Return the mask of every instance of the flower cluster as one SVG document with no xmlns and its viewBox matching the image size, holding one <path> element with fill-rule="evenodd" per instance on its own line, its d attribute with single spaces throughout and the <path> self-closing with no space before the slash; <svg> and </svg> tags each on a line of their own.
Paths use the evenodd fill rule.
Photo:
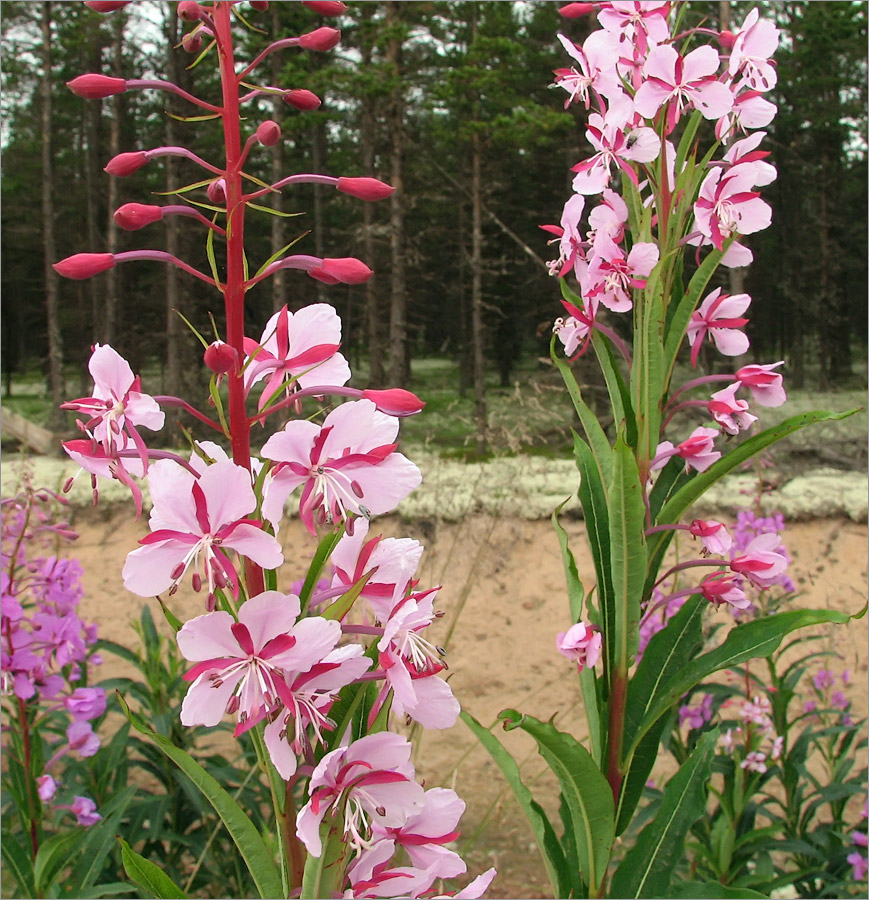
<svg viewBox="0 0 869 900">
<path fill-rule="evenodd" d="M 753 256 L 741 239 L 769 226 L 772 212 L 757 190 L 777 177 L 760 144 L 777 108 L 763 96 L 777 83 L 770 58 L 778 43 L 778 29 L 753 9 L 735 33 L 696 28 L 675 35 L 671 30 L 676 5 L 665 0 L 568 4 L 561 13 L 570 18 L 595 12 L 600 26 L 580 46 L 562 34 L 558 36 L 573 65 L 556 71 L 555 84 L 567 92 L 565 107 L 580 103 L 588 112 L 585 132 L 593 152 L 574 166 L 573 194 L 563 208 L 560 224 L 542 226 L 557 238 L 559 254 L 548 266 L 561 280 L 565 316 L 556 320 L 554 331 L 569 358 L 584 354 L 597 334 L 603 335 L 631 367 L 634 361 L 612 317 L 632 312 L 636 324 L 647 312 L 633 308 L 661 275 L 664 260 L 688 246 L 727 267 L 746 266 Z M 662 471 L 705 472 L 723 457 L 718 439 L 736 437 L 757 422 L 748 402 L 777 407 L 786 400 L 778 363 L 742 366 L 731 375 L 703 375 L 665 393 L 660 433 L 647 461 L 639 454 L 640 473 L 650 491 Z M 720 570 L 689 591 L 739 610 L 751 606 L 743 584 L 763 589 L 783 582 L 786 558 L 776 537 L 760 535 L 737 553 L 723 524 L 695 522 L 692 526 L 657 526 L 688 530 L 702 541 L 703 555 L 725 557 L 703 562 Z M 727 357 L 741 356 L 749 349 L 745 313 L 752 301 L 747 293 L 729 295 L 719 286 L 700 297 L 685 318 L 682 334 L 687 340 L 693 367 L 707 342 Z M 664 430 L 682 410 L 700 407 L 711 420 L 686 435 L 666 440 Z M 677 144 L 678 135 L 693 135 L 704 120 L 712 124 L 717 144 L 698 167 L 696 145 Z M 714 382 L 727 382 L 707 399 L 687 399 L 688 393 Z M 647 616 L 660 613 L 665 598 L 653 598 L 646 603 Z M 696 46 L 696 36 L 711 33 L 719 45 Z M 578 291 L 567 286 L 567 276 L 575 278 Z M 679 49 L 690 38 L 690 50 Z"/>
<path fill-rule="evenodd" d="M 204 363 L 212 374 L 207 414 L 178 397 L 147 395 L 126 361 L 112 347 L 96 345 L 91 356 L 92 395 L 63 405 L 78 414 L 82 438 L 64 443 L 65 450 L 93 479 L 112 478 L 127 484 L 141 513 L 145 479 L 150 497 L 149 530 L 122 569 L 125 588 L 142 597 L 172 596 L 184 582 L 203 595 L 205 613 L 176 626 L 178 647 L 191 664 L 181 723 L 214 726 L 232 715 L 237 737 L 256 728 L 259 759 L 290 792 L 305 778 L 308 803 L 299 815 L 297 839 L 313 858 L 325 853 L 319 823 L 329 821 L 332 843 L 352 847 L 356 858 L 343 871 L 330 867 L 332 892 L 362 897 L 421 896 L 437 880 L 465 872 L 464 862 L 444 845 L 455 839 L 463 805 L 452 791 L 424 790 L 415 783 L 408 742 L 385 728 L 411 720 L 427 728 L 449 728 L 460 708 L 442 674 L 445 651 L 428 639 L 426 630 L 441 614 L 434 607 L 439 588 L 420 589 L 416 573 L 423 548 L 415 541 L 369 535 L 371 517 L 391 512 L 422 481 L 418 467 L 398 451 L 399 418 L 420 412 L 425 404 L 404 389 L 366 390 L 349 387 L 351 370 L 341 350 L 342 323 L 333 307 L 321 302 L 293 312 L 286 305 L 269 318 L 262 331 L 247 334 L 244 307 L 246 291 L 284 268 L 300 271 L 327 285 L 364 283 L 374 273 L 362 260 L 285 254 L 248 270 L 243 219 L 261 197 L 291 185 L 320 184 L 366 202 L 386 199 L 394 189 L 375 178 L 293 174 L 267 185 L 242 173 L 249 154 L 281 141 L 281 126 L 269 119 L 256 123 L 259 100 L 279 96 L 300 114 L 318 107 L 321 99 L 303 88 L 253 87 L 251 74 L 271 53 L 287 48 L 324 52 L 337 45 L 341 32 L 328 26 L 273 42 L 247 65 L 234 64 L 231 2 L 181 2 L 177 14 L 189 27 L 180 46 L 203 57 L 216 45 L 223 91 L 220 107 L 165 81 L 85 74 L 68 82 L 71 91 L 89 99 L 140 89 L 169 90 L 223 123 L 226 158 L 216 165 L 179 146 L 127 151 L 108 161 L 107 173 L 124 178 L 160 156 L 182 156 L 205 170 L 206 180 L 183 188 L 172 205 L 125 203 L 113 214 L 120 227 L 133 231 L 179 214 L 226 240 L 225 278 L 203 273 L 161 250 L 78 254 L 55 265 L 62 276 L 82 279 L 134 259 L 164 260 L 217 289 L 225 300 L 226 334 L 204 346 Z M 183 410 L 229 442 L 195 440 L 188 456 L 147 446 L 141 429 L 161 430 L 166 406 Z M 303 524 L 320 546 L 307 573 L 291 573 L 282 589 L 286 561 L 278 535 L 291 500 Z M 251 430 L 279 412 L 291 416 L 256 452 L 251 446 Z M 343 2 L 304 2 L 324 17 L 344 13 Z M 460 891 L 459 896 L 479 896 L 495 872 Z M 195 208 L 195 189 L 217 214 L 209 220 Z M 305 852 L 298 843 L 281 864 Z M 90 4 L 106 13 L 123 4 Z"/>
<path fill-rule="evenodd" d="M 32 751 L 36 736 L 48 734 L 42 727 L 53 718 L 52 731 L 66 737 L 49 745 L 46 759 L 29 774 L 36 779 L 39 798 L 44 805 L 72 811 L 80 825 L 90 825 L 101 819 L 92 800 L 76 795 L 71 804 L 53 802 L 59 791 L 65 793 L 57 764 L 70 752 L 81 758 L 94 756 L 100 747 L 100 739 L 91 724 L 105 713 L 106 701 L 104 690 L 87 686 L 87 667 L 101 661 L 92 649 L 97 640 L 97 626 L 83 622 L 77 612 L 83 592 L 80 582 L 82 570 L 77 560 L 40 555 L 42 543 L 49 538 L 73 539 L 77 536 L 66 523 L 54 521 L 53 505 L 64 500 L 48 489 L 33 489 L 27 480 L 17 496 L 2 501 L 3 518 L 0 547 L 2 619 L 0 626 L 3 696 L 9 701 L 9 726 L 26 758 L 20 760 L 28 771 L 37 763 Z"/>
</svg>

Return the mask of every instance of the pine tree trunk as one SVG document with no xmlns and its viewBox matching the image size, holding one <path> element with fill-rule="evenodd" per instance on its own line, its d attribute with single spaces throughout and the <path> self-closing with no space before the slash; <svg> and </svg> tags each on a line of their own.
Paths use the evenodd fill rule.
<svg viewBox="0 0 869 900">
<path fill-rule="evenodd" d="M 271 278 L 271 304 L 273 313 L 279 311 L 287 302 L 287 287 L 286 270 L 279 268 Z M 270 255 L 274 255 L 286 244 L 285 233 L 285 221 L 282 216 L 271 216 L 270 245 Z M 283 141 L 279 140 L 271 149 L 271 182 L 276 182 L 284 175 L 284 160 Z M 283 54 L 276 53 L 271 55 L 271 73 L 272 85 L 280 84 Z M 280 95 L 274 95 L 273 100 L 273 119 L 280 123 L 284 117 L 285 105 Z M 275 39 L 280 30 L 280 20 L 277 9 L 277 4 L 271 6 L 272 16 L 272 34 Z M 284 211 L 284 197 L 282 192 L 271 194 L 272 208 L 278 211 Z"/>
<path fill-rule="evenodd" d="M 115 343 L 118 330 L 118 300 L 120 281 L 120 270 L 116 267 L 106 272 L 104 314 L 105 320 L 103 332 L 107 343 Z M 106 252 L 115 253 L 118 249 L 119 229 L 112 215 L 119 205 L 119 178 L 108 177 L 107 194 L 108 206 Z M 121 152 L 121 123 L 124 107 L 122 94 L 116 94 L 111 97 L 111 109 L 108 158 L 112 158 Z M 123 10 L 118 10 L 113 15 L 112 71 L 113 77 L 122 77 L 123 35 L 127 16 Z"/>
<path fill-rule="evenodd" d="M 314 250 L 315 255 L 322 258 L 325 254 L 323 211 L 323 187 L 316 182 L 313 186 L 313 224 Z M 325 146 L 325 125 L 318 118 L 312 128 L 312 171 L 318 173 L 325 171 L 326 167 L 325 159 L 326 155 Z M 330 303 L 329 292 L 325 284 L 316 280 L 316 298 L 318 303 Z"/>
<path fill-rule="evenodd" d="M 402 80 L 403 41 L 398 29 L 401 18 L 401 4 L 393 0 L 386 3 L 386 25 L 392 34 L 387 47 L 386 58 L 395 86 L 390 96 L 387 123 L 390 145 L 390 183 L 396 189 L 390 198 L 391 254 L 391 283 L 389 357 L 389 378 L 391 385 L 398 387 L 406 385 L 409 379 L 409 362 L 407 338 L 407 302 L 406 289 L 403 178 L 404 146 L 404 88 Z"/>
<path fill-rule="evenodd" d="M 478 455 L 484 453 L 486 448 L 487 412 L 485 385 L 485 335 L 483 319 L 482 272 L 482 224 L 481 143 L 479 134 L 475 133 L 472 138 L 472 238 L 471 271 L 472 284 L 471 291 L 471 334 L 473 350 L 473 378 L 475 407 L 476 447 Z"/>
<path fill-rule="evenodd" d="M 52 410 L 49 421 L 49 427 L 58 431 L 65 425 L 65 417 L 59 405 L 65 400 L 65 387 L 63 375 L 63 347 L 59 321 L 58 285 L 57 276 L 52 267 L 57 258 L 54 229 L 54 189 L 52 131 L 53 117 L 52 90 L 52 2 L 43 2 L 41 11 L 42 55 L 43 73 L 41 83 L 42 115 L 41 121 L 42 133 L 42 204 L 44 267 L 48 353 L 49 387 L 52 400 Z"/>
<path fill-rule="evenodd" d="M 181 381 L 181 325 L 178 313 L 180 306 L 179 274 L 176 266 L 170 265 L 166 267 L 166 358 L 164 391 L 169 395 L 180 396 L 183 392 Z M 177 83 L 178 69 L 177 53 L 174 49 L 179 40 L 178 21 L 173 4 L 166 3 L 167 46 L 167 69 L 169 80 Z M 166 251 L 176 257 L 179 252 L 180 236 L 177 216 L 168 216 L 165 220 Z M 174 191 L 180 186 L 175 162 L 170 155 L 166 160 L 166 191 Z M 174 147 L 177 143 L 175 120 L 170 116 L 166 116 L 166 144 Z"/>
</svg>

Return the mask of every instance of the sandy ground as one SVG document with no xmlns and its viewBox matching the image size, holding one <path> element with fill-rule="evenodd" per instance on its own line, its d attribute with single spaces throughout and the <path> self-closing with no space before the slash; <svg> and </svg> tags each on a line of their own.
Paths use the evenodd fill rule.
<svg viewBox="0 0 869 900">
<path fill-rule="evenodd" d="M 447 646 L 453 691 L 477 720 L 490 724 L 501 709 L 510 706 L 546 719 L 555 715 L 558 726 L 582 736 L 586 731 L 572 666 L 554 652 L 554 634 L 569 625 L 558 544 L 549 522 L 482 514 L 449 523 L 427 518 L 405 521 L 396 516 L 379 520 L 379 529 L 384 535 L 413 536 L 426 545 L 421 585 L 443 584 L 438 606 L 446 612 L 432 639 Z M 547 881 L 527 826 L 504 787 L 498 771 L 461 722 L 448 731 L 423 734 L 417 752 L 417 769 L 428 785 L 452 785 L 469 804 L 463 824 L 464 849 L 474 874 L 493 864 L 502 873 L 489 895 L 493 897 L 546 897 Z M 95 509 L 72 508 L 72 522 L 82 537 L 68 549 L 84 563 L 84 615 L 99 623 L 101 636 L 129 645 L 137 640 L 131 628 L 144 601 L 123 589 L 120 573 L 126 555 L 148 529 L 144 520 L 135 521 L 127 506 L 103 505 Z M 841 517 L 793 523 L 784 536 L 793 560 L 792 575 L 803 593 L 799 604 L 856 612 L 867 598 L 867 525 Z M 866 716 L 867 647 L 866 619 L 843 626 L 823 640 L 840 657 L 833 666 L 854 672 L 854 712 Z M 553 813 L 556 794 L 532 745 L 520 734 L 498 732 L 522 762 L 527 782 L 536 784 Z M 286 554 L 285 585 L 303 575 L 313 546 L 297 520 L 281 529 Z M 565 522 L 581 573 L 592 572 L 581 521 L 570 519 Z M 182 591 L 170 600 L 174 612 L 183 619 L 203 613 L 201 597 Z M 155 601 L 149 601 L 156 618 L 161 615 Z M 105 675 L 110 675 L 115 664 L 107 660 Z"/>
</svg>

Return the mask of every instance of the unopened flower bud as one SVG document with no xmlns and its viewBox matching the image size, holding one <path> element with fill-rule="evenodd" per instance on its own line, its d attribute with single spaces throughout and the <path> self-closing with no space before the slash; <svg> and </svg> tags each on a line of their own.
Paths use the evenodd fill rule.
<svg viewBox="0 0 869 900">
<path fill-rule="evenodd" d="M 96 74 L 83 74 L 67 82 L 67 86 L 75 95 L 88 99 L 100 99 L 126 92 L 126 79 Z"/>
<path fill-rule="evenodd" d="M 323 26 L 311 32 L 301 35 L 299 39 L 299 45 L 305 49 L 324 52 L 329 50 L 336 46 L 340 40 L 341 34 L 339 30 L 327 26 Z"/>
<path fill-rule="evenodd" d="M 558 12 L 562 17 L 569 18 L 578 18 L 588 14 L 594 10 L 596 4 L 585 2 L 573 2 L 559 8 Z"/>
<path fill-rule="evenodd" d="M 722 30 L 718 35 L 717 39 L 719 44 L 724 50 L 731 50 L 735 42 L 736 36 L 734 33 L 728 30 Z"/>
<path fill-rule="evenodd" d="M 337 190 L 362 200 L 369 201 L 377 201 L 387 198 L 394 192 L 395 188 L 374 178 L 368 177 L 339 177 L 336 186 Z"/>
<path fill-rule="evenodd" d="M 40 775 L 36 780 L 37 786 L 37 792 L 40 800 L 44 803 L 49 803 L 55 795 L 57 790 L 57 783 L 49 774 Z"/>
<path fill-rule="evenodd" d="M 132 174 L 142 167 L 149 161 L 147 154 L 143 151 L 134 151 L 119 154 L 112 158 L 103 170 L 113 176 L 123 177 Z"/>
<path fill-rule="evenodd" d="M 206 189 L 206 194 L 211 202 L 217 204 L 222 204 L 226 202 L 226 183 L 224 178 L 219 178 L 209 184 Z"/>
<path fill-rule="evenodd" d="M 86 0 L 85 5 L 97 12 L 102 13 L 108 13 L 124 7 L 130 4 L 133 0 Z"/>
<path fill-rule="evenodd" d="M 189 22 L 198 21 L 203 14 L 203 8 L 194 0 L 183 0 L 178 4 L 177 11 L 177 16 L 183 20 Z"/>
<path fill-rule="evenodd" d="M 347 10 L 347 5 L 339 0 L 303 0 L 303 4 L 313 11 L 324 16 L 340 15 Z"/>
<path fill-rule="evenodd" d="M 233 370 L 236 366 L 238 359 L 238 354 L 235 348 L 228 344 L 220 340 L 216 340 L 207 347 L 204 353 L 204 360 L 205 364 L 210 370 L 216 374 L 225 374 Z"/>
<path fill-rule="evenodd" d="M 321 101 L 319 97 L 311 91 L 303 89 L 294 89 L 283 92 L 282 99 L 288 104 L 301 111 L 308 111 L 316 109 L 321 105 Z"/>
<path fill-rule="evenodd" d="M 274 146 L 279 142 L 281 135 L 281 129 L 277 122 L 270 120 L 266 120 L 257 127 L 256 134 L 257 140 L 263 145 L 269 147 Z"/>
<path fill-rule="evenodd" d="M 197 31 L 196 31 L 186 33 L 182 38 L 181 43 L 182 48 L 187 52 L 192 53 L 196 53 L 200 51 L 203 43 L 201 34 Z"/>
<path fill-rule="evenodd" d="M 269 5 L 268 0 L 250 0 L 250 4 L 251 8 L 255 10 L 260 12 L 267 11 Z"/>
<path fill-rule="evenodd" d="M 360 260 L 352 257 L 346 258 L 323 259 L 320 267 L 310 270 L 308 274 L 314 278 L 328 284 L 340 283 L 349 284 L 358 284 L 366 281 L 373 275 L 373 271 Z"/>
<path fill-rule="evenodd" d="M 113 215 L 114 220 L 122 229 L 130 231 L 138 230 L 161 219 L 163 214 L 163 208 L 157 205 L 149 205 L 132 202 L 123 205 L 117 209 Z"/>
<path fill-rule="evenodd" d="M 362 391 L 362 398 L 374 402 L 378 410 L 386 414 L 398 417 L 409 416 L 420 412 L 426 404 L 410 391 L 398 388 L 394 389 L 379 390 L 367 389 Z"/>
<path fill-rule="evenodd" d="M 82 280 L 112 268 L 116 265 L 113 253 L 79 253 L 53 264 L 52 268 L 61 276 L 76 280 Z"/>
</svg>

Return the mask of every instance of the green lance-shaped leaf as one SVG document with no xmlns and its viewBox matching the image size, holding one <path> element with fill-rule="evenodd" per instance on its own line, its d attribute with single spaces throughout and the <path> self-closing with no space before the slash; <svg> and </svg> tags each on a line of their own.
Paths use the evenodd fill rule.
<svg viewBox="0 0 869 900">
<path fill-rule="evenodd" d="M 135 852 L 125 840 L 118 838 L 121 846 L 122 860 L 125 872 L 132 882 L 147 896 L 157 898 L 172 898 L 176 899 L 188 897 L 185 893 L 159 866 Z"/>
<path fill-rule="evenodd" d="M 646 572 L 645 505 L 636 460 L 621 432 L 614 447 L 612 480 L 608 489 L 609 507 L 609 539 L 612 581 L 613 615 L 606 617 L 614 623 L 616 633 L 615 657 L 611 662 L 625 672 L 637 650 L 640 603 Z"/>
<path fill-rule="evenodd" d="M 671 893 L 667 896 L 681 900 L 756 900 L 767 900 L 767 895 L 752 890 L 747 888 L 726 886 L 716 882 L 708 882 L 690 881 L 678 883 L 672 886 Z"/>
<path fill-rule="evenodd" d="M 544 723 L 530 716 L 520 714 L 514 710 L 505 710 L 500 715 L 507 729 L 520 728 L 537 740 L 539 752 L 559 780 L 562 796 L 569 811 L 580 872 L 592 895 L 596 894 L 605 876 L 614 836 L 614 809 L 612 791 L 609 784 L 586 749 L 570 735 L 559 731 L 550 723 Z"/>
<path fill-rule="evenodd" d="M 488 752 L 503 774 L 530 826 L 540 854 L 546 868 L 555 897 L 579 896 L 578 885 L 573 874 L 567 865 L 564 853 L 547 815 L 521 779 L 520 769 L 513 757 L 492 732 L 483 726 L 466 711 L 462 709 L 460 717 Z"/>
<path fill-rule="evenodd" d="M 314 588 L 325 565 L 344 532 L 340 530 L 335 530 L 326 534 L 320 542 L 310 565 L 299 595 L 301 603 L 301 613 L 305 614 Z"/>
<path fill-rule="evenodd" d="M 567 533 L 558 520 L 558 516 L 568 501 L 567 499 L 552 512 L 551 518 L 552 524 L 557 536 L 561 550 L 563 566 L 565 574 L 570 612 L 573 623 L 579 622 L 582 617 L 584 594 L 584 589 L 579 576 L 574 556 L 569 546 Z"/>
<path fill-rule="evenodd" d="M 630 748 L 634 736 L 641 726 L 662 687 L 688 664 L 702 648 L 702 619 L 708 603 L 701 595 L 688 598 L 676 615 L 649 642 L 629 685 L 625 719 L 625 744 Z M 662 726 L 669 713 L 668 708 L 630 757 L 625 758 L 627 777 L 621 793 L 617 819 L 616 833 L 620 834 L 628 826 L 656 757 Z"/>
<path fill-rule="evenodd" d="M 605 483 L 601 482 L 601 473 L 595 462 L 591 448 L 574 432 L 574 453 L 580 473 L 580 482 L 578 493 L 586 525 L 588 539 L 596 571 L 598 600 L 602 618 L 603 633 L 607 648 L 604 659 L 607 672 L 615 650 L 616 633 L 613 612 L 612 598 L 613 594 L 609 537 L 609 514 Z"/>
<path fill-rule="evenodd" d="M 683 856 L 685 836 L 691 825 L 705 812 L 705 787 L 710 777 L 711 763 L 718 735 L 716 730 L 704 734 L 687 760 L 666 785 L 661 804 L 652 822 L 645 827 L 638 837 L 636 843 L 627 853 L 613 876 L 610 891 L 612 897 L 628 898 L 665 897 L 670 895 L 670 882 L 676 866 Z"/>
<path fill-rule="evenodd" d="M 328 620 L 342 620 L 352 607 L 367 583 L 374 572 L 374 568 L 366 573 L 343 594 L 327 607 L 322 613 L 322 617 Z"/>
<path fill-rule="evenodd" d="M 344 816 L 330 816 L 320 825 L 320 835 L 322 847 L 320 857 L 315 857 L 309 854 L 305 865 L 300 896 L 302 900 L 315 900 L 339 895 L 345 869 L 344 861 L 348 851 L 348 846 L 344 838 Z"/>
<path fill-rule="evenodd" d="M 63 831 L 53 835 L 40 845 L 35 859 L 33 872 L 36 891 L 35 897 L 49 896 L 53 895 L 52 886 L 55 879 L 69 864 L 71 859 L 75 857 L 77 849 L 86 836 L 85 830 L 76 828 L 67 831 Z"/>
<path fill-rule="evenodd" d="M 10 874 L 17 881 L 17 889 L 15 893 L 21 896 L 36 897 L 34 880 L 33 863 L 29 851 L 16 841 L 16 837 L 11 834 L 5 834 L 0 842 L 0 851 L 5 871 Z M 4 887 L 8 886 L 4 879 Z"/>
<path fill-rule="evenodd" d="M 664 308 L 661 278 L 661 262 L 653 270 L 641 295 L 636 301 L 635 318 L 634 357 L 631 369 L 631 397 L 637 428 L 636 449 L 638 460 L 649 462 L 653 457 L 658 443 L 661 420 L 661 399 L 664 392 L 665 376 L 663 349 Z"/>
<path fill-rule="evenodd" d="M 683 694 L 717 671 L 734 667 L 749 659 L 767 656 L 777 648 L 785 635 L 798 628 L 829 623 L 845 623 L 850 618 L 847 614 L 833 610 L 792 610 L 764 617 L 733 628 L 720 646 L 709 652 L 694 658 L 658 687 L 640 726 L 634 734 L 632 743 L 628 748 L 628 753 L 632 752 L 645 733 Z"/>
<path fill-rule="evenodd" d="M 827 421 L 840 420 L 856 413 L 857 408 L 843 412 L 814 411 L 794 416 L 744 441 L 702 473 L 698 472 L 682 487 L 666 501 L 659 513 L 655 524 L 676 524 L 692 504 L 710 487 L 742 463 L 775 442 L 809 425 Z M 674 534 L 673 530 L 654 534 L 649 540 L 649 563 L 646 590 L 648 594 L 655 580 L 665 552 Z"/>
<path fill-rule="evenodd" d="M 637 438 L 636 429 L 636 423 L 631 402 L 630 390 L 620 370 L 610 339 L 595 329 L 592 333 L 592 344 L 606 384 L 617 427 L 624 423 L 626 440 L 629 445 L 634 446 Z"/>
<path fill-rule="evenodd" d="M 129 709 L 123 697 L 119 696 L 121 706 L 135 729 L 155 743 L 159 749 L 181 769 L 213 807 L 222 820 L 243 858 L 262 898 L 274 898 L 283 896 L 281 878 L 271 852 L 247 814 L 224 788 L 190 755 L 153 730 L 140 716 Z"/>
</svg>

